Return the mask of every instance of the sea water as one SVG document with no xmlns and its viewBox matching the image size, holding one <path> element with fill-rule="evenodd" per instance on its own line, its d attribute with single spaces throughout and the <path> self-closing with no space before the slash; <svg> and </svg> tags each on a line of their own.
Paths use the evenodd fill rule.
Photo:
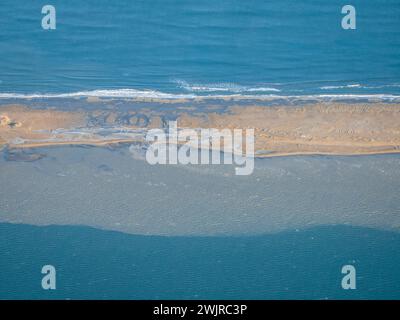
<svg viewBox="0 0 400 320">
<path fill-rule="evenodd" d="M 299 157 L 256 160 L 255 174 L 247 178 L 233 177 L 232 167 L 150 167 L 144 161 L 136 160 L 123 148 L 58 147 L 27 151 L 44 154 L 32 162 L 9 159 L 3 149 L 0 173 L 0 298 L 138 298 L 142 299 L 219 298 L 233 299 L 294 298 L 334 299 L 339 298 L 399 298 L 400 281 L 399 190 L 399 157 L 395 155 L 356 157 Z M 228 96 L 271 97 L 277 104 L 283 101 L 351 99 L 357 101 L 398 101 L 400 90 L 400 3 L 396 0 L 372 1 L 352 0 L 357 13 L 356 30 L 341 29 L 343 1 L 211 1 L 179 0 L 139 1 L 52 1 L 57 17 L 56 30 L 42 30 L 42 1 L 3 1 L 0 6 L 0 103 L 28 104 L 36 108 L 51 107 L 66 110 L 77 104 L 84 109 L 98 106 L 72 98 L 89 97 L 191 99 L 203 95 L 217 99 Z M 41 268 L 49 263 L 57 269 L 57 289 L 46 291 L 41 288 Z M 342 290 L 342 265 L 353 265 L 357 271 L 357 290 Z"/>
<path fill-rule="evenodd" d="M 43 2 L 37 0 L 19 1 L 3 0 L 0 9 L 0 94 L 69 94 L 83 91 L 108 90 L 96 93 L 100 95 L 114 94 L 131 96 L 196 95 L 220 95 L 230 94 L 253 95 L 315 95 L 368 94 L 392 95 L 400 93 L 400 3 L 396 0 L 369 1 L 355 0 L 350 3 L 356 10 L 356 30 L 344 30 L 341 26 L 343 1 L 335 0 L 296 1 L 292 0 L 269 1 L 255 0 L 244 1 L 236 0 L 161 0 L 81 1 L 77 0 L 65 1 L 55 0 L 50 3 L 56 8 L 56 30 L 43 30 L 41 26 Z"/>
</svg>

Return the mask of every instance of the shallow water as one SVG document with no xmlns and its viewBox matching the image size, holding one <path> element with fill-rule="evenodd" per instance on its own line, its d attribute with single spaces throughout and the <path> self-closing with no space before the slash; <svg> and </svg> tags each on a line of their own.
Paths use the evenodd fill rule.
<svg viewBox="0 0 400 320">
<path fill-rule="evenodd" d="M 131 154 L 127 145 L 117 148 L 85 147 L 60 147 L 42 148 L 34 151 L 41 155 L 37 161 L 13 161 L 1 160 L 0 171 L 0 183 L 7 187 L 0 190 L 0 221 L 41 225 L 52 224 L 84 225 L 136 234 L 165 235 L 244 235 L 261 234 L 314 226 L 340 224 L 398 230 L 400 225 L 400 194 L 395 190 L 400 190 L 400 155 L 334 157 L 320 156 L 304 156 L 282 157 L 256 160 L 253 174 L 246 176 L 235 176 L 234 165 L 151 165 Z"/>
</svg>

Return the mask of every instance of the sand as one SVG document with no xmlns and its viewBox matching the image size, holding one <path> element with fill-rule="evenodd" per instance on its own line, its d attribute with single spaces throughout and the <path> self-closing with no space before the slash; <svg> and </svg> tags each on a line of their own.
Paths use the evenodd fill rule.
<svg viewBox="0 0 400 320">
<path fill-rule="evenodd" d="M 282 106 L 268 107 L 260 105 L 243 106 L 231 105 L 224 113 L 219 113 L 210 108 L 200 112 L 191 112 L 183 107 L 175 110 L 179 127 L 190 128 L 242 129 L 255 128 L 255 148 L 256 156 L 265 157 L 307 154 L 348 155 L 389 153 L 400 153 L 400 105 L 396 104 L 371 103 L 357 104 L 331 103 L 326 102 L 300 106 Z M 128 130 L 159 128 L 163 126 L 163 118 L 169 113 L 149 106 L 136 111 L 123 111 L 111 108 L 87 111 L 63 111 L 55 109 L 34 109 L 21 105 L 2 105 L 0 109 L 0 146 L 6 146 L 10 148 L 30 148 L 53 145 L 78 144 L 101 145 L 125 142 L 138 141 L 137 137 L 110 134 L 106 137 L 97 132 L 104 127 L 113 127 Z"/>
</svg>

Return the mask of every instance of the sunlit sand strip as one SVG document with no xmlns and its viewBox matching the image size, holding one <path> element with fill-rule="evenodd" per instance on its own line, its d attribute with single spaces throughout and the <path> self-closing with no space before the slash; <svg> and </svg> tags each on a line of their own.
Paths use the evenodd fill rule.
<svg viewBox="0 0 400 320">
<path fill-rule="evenodd" d="M 238 106 L 228 107 L 226 112 L 220 113 L 209 111 L 192 113 L 184 109 L 175 110 L 176 119 L 180 128 L 193 128 L 238 129 L 255 128 L 255 149 L 256 157 L 266 157 L 321 154 L 326 155 L 354 155 L 396 153 L 400 153 L 400 105 L 377 103 L 355 104 L 321 103 L 295 107 Z M 166 127 L 161 117 L 168 116 L 170 111 L 160 111 L 155 108 L 145 106 L 140 110 L 124 112 L 112 107 L 89 111 L 76 111 L 70 112 L 51 109 L 34 109 L 19 105 L 0 107 L 0 144 L 12 148 L 30 148 L 61 145 L 87 145 L 100 146 L 133 142 L 144 142 L 146 132 L 153 128 Z M 139 123 L 140 114 L 146 114 L 146 121 Z M 124 124 L 119 123 L 123 120 Z"/>
</svg>

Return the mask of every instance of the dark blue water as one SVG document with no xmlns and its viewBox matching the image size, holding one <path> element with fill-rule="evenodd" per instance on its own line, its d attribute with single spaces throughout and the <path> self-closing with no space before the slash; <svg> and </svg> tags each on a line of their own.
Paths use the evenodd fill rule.
<svg viewBox="0 0 400 320">
<path fill-rule="evenodd" d="M 204 0 L 124 0 L 113 2 L 102 0 L 50 1 L 57 11 L 57 30 L 45 31 L 41 27 L 43 1 L 3 0 L 0 5 L 0 93 L 60 93 L 104 89 L 110 90 L 121 89 L 152 90 L 160 92 L 203 95 L 212 94 L 271 94 L 288 95 L 323 94 L 400 94 L 400 2 L 396 0 L 351 1 L 357 12 L 357 30 L 342 30 L 341 25 L 343 1 L 308 0 L 304 1 L 287 0 L 273 1 L 251 0 Z M 138 92 L 129 92 L 134 96 Z"/>
<path fill-rule="evenodd" d="M 400 263 L 400 234 L 363 228 L 345 227 L 320 227 L 298 232 L 291 231 L 271 235 L 247 237 L 171 237 L 137 236 L 82 227 L 41 227 L 22 225 L 0 224 L 0 298 L 43 298 L 136 299 L 215 299 L 301 299 L 305 298 L 322 299 L 368 299 L 400 299 L 400 275 L 397 270 Z M 41 290 L 41 267 L 46 264 L 55 265 L 57 272 L 57 289 L 53 291 Z M 357 272 L 357 290 L 341 290 L 341 267 L 346 264 L 355 265 Z"/>
</svg>

